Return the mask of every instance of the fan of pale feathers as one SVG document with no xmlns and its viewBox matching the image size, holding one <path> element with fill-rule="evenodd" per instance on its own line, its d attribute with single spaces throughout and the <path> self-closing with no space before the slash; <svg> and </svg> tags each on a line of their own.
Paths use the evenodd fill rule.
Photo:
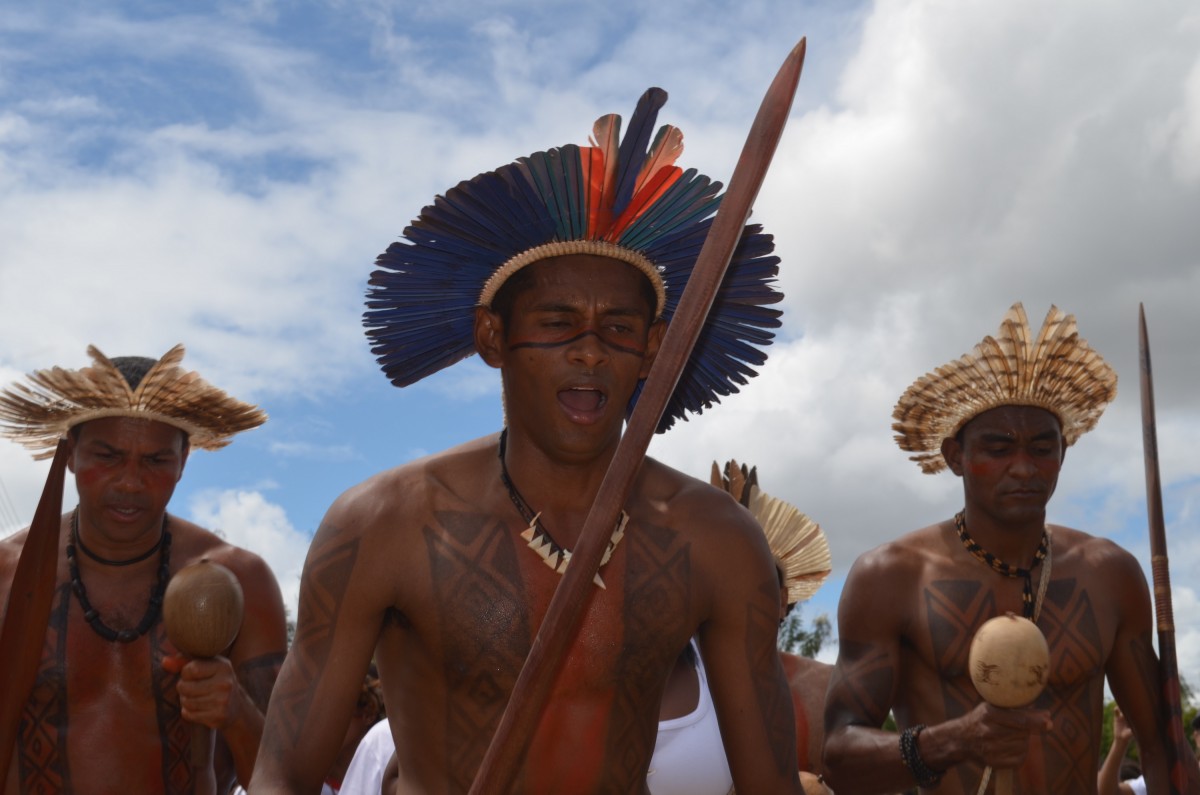
<svg viewBox="0 0 1200 795">
<path fill-rule="evenodd" d="M 51 456 L 58 441 L 75 425 L 105 417 L 136 417 L 163 422 L 186 431 L 191 447 L 213 450 L 227 445 L 234 434 L 262 425 L 267 415 L 257 407 L 238 400 L 203 380 L 198 374 L 179 367 L 186 349 L 177 344 L 147 371 L 135 390 L 131 388 L 117 367 L 93 345 L 88 348 L 93 365 L 76 371 L 57 367 L 29 374 L 27 383 L 16 383 L 0 392 L 0 433 L 35 451 L 35 459 Z"/>
<path fill-rule="evenodd" d="M 731 459 L 726 464 L 723 472 L 714 460 L 712 468 L 711 484 L 728 492 L 740 503 L 749 509 L 762 528 L 772 553 L 782 570 L 788 591 L 788 604 L 803 602 L 815 593 L 831 573 L 831 555 L 826 537 L 819 526 L 790 503 L 767 494 L 758 487 L 756 468 L 749 468 Z"/>
</svg>

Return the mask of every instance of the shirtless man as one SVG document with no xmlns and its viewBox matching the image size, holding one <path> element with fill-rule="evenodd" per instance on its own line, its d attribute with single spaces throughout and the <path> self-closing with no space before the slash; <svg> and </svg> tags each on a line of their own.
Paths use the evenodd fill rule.
<svg viewBox="0 0 1200 795">
<path fill-rule="evenodd" d="M 645 150 L 663 92 L 652 88 L 643 98 L 628 129 L 642 132 L 619 150 L 635 167 L 609 170 L 596 162 L 618 151 L 569 147 L 541 153 L 462 183 L 426 211 L 378 263 L 395 271 L 375 273 L 367 324 L 376 328 L 376 352 L 394 382 L 404 385 L 475 350 L 502 374 L 506 430 L 375 476 L 335 501 L 314 539 L 303 574 L 297 635 L 271 703 L 252 793 L 314 792 L 342 736 L 362 672 L 375 652 L 399 760 L 399 793 L 463 793 L 468 791 L 559 580 L 563 548 L 572 548 L 620 439 L 627 405 L 651 365 L 664 332 L 664 282 L 652 258 L 675 253 L 685 264 L 669 295 L 677 297 L 696 254 L 676 248 L 694 218 L 659 215 L 649 243 L 621 243 L 639 216 L 625 212 L 618 197 L 644 195 L 650 216 L 697 182 L 671 165 L 675 157 Z M 779 596 L 771 555 L 755 522 L 731 497 L 648 458 L 644 460 L 585 608 L 585 615 L 510 791 L 514 793 L 644 793 L 666 675 L 691 636 L 699 636 L 734 780 L 741 792 L 799 792 L 790 702 L 775 646 Z M 578 191 L 540 194 L 537 186 L 559 186 L 583 161 L 616 182 L 587 193 L 588 208 L 555 204 L 579 199 Z M 728 284 L 742 282 L 747 253 L 769 267 L 762 239 L 749 229 Z M 658 154 L 668 165 L 647 169 L 645 180 L 668 179 L 661 203 L 633 184 L 642 161 Z M 594 225 L 563 244 L 540 247 L 555 235 L 552 211 Z M 612 116 L 596 122 L 597 140 L 610 140 Z M 409 357 L 439 344 L 432 367 Z M 480 243 L 502 229 L 528 239 Z M 775 300 L 778 294 L 764 288 L 753 304 Z M 658 139 L 670 145 L 676 133 L 667 128 Z"/>
<path fill-rule="evenodd" d="M 1044 521 L 1046 504 L 1053 493 L 1067 446 L 1092 427 L 1115 393 L 1116 375 L 1078 336 L 1073 318 L 1052 307 L 1036 344 L 1019 303 L 1009 311 L 996 338 L 986 338 L 974 352 L 916 381 L 900 400 L 895 411 L 897 440 L 928 473 L 948 467 L 963 480 L 965 508 L 958 516 L 903 536 L 858 558 L 848 577 L 839 606 L 839 653 L 827 706 L 826 773 L 835 792 L 874 793 L 914 785 L 939 793 L 976 793 L 987 768 L 1014 769 L 1016 793 L 1095 793 L 1105 680 L 1136 731 L 1151 792 L 1167 792 L 1166 757 L 1158 729 L 1162 711 L 1151 632 L 1151 606 L 1145 579 L 1135 558 L 1111 542 Z M 970 643 L 981 623 L 1007 612 L 1034 618 L 1049 643 L 1050 663 L 1043 693 L 1028 709 L 1000 709 L 984 703 L 972 685 L 967 663 Z M 899 736 L 879 730 L 891 709 L 903 733 Z"/>
<path fill-rule="evenodd" d="M 61 519 L 58 569 L 51 617 L 44 637 L 34 640 L 43 650 L 35 687 L 25 703 L 3 793 L 184 793 L 227 792 L 235 778 L 246 783 L 252 771 L 268 696 L 287 647 L 284 611 L 276 579 L 261 559 L 166 511 L 191 449 L 222 447 L 233 434 L 261 424 L 266 416 L 256 408 L 237 401 L 178 367 L 184 351 L 179 345 L 159 361 L 141 357 L 107 358 L 92 347 L 93 366 L 77 372 L 50 370 L 31 375 L 32 391 L 26 385 L 0 393 L 0 418 L 4 433 L 39 451 L 51 448 L 65 434 L 80 504 Z M 179 656 L 166 637 L 158 608 L 168 576 L 201 558 L 220 563 L 237 575 L 245 596 L 245 618 L 235 642 L 217 658 L 191 661 Z M 29 530 L 0 541 L 0 601 L 6 602 L 17 562 Z M 193 767 L 193 724 L 216 729 L 215 759 Z M 159 397 L 142 399 L 142 381 L 160 386 Z"/>
</svg>

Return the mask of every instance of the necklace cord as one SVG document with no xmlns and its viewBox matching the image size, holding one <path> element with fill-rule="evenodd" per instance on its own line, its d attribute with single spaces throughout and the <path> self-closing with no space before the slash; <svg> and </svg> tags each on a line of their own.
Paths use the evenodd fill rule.
<svg viewBox="0 0 1200 795">
<path fill-rule="evenodd" d="M 569 563 L 572 555 L 571 551 L 560 546 L 553 538 L 540 521 L 541 512 L 534 512 L 517 489 L 508 472 L 505 460 L 506 443 L 508 429 L 504 428 L 500 435 L 498 449 L 501 471 L 501 479 L 508 492 L 510 499 L 528 526 L 520 535 L 547 566 L 561 576 Z M 622 509 L 601 560 L 600 567 L 606 566 L 616 547 L 622 539 L 629 515 Z M 606 588 L 603 579 L 598 572 L 592 580 L 601 590 Z"/>
<path fill-rule="evenodd" d="M 72 591 L 78 600 L 86 621 L 99 636 L 110 642 L 130 643 L 147 633 L 159 617 L 165 591 L 170 575 L 169 570 L 171 535 L 168 528 L 169 518 L 165 513 L 159 542 L 150 551 L 161 550 L 157 581 L 150 594 L 146 611 L 141 620 L 133 629 L 115 630 L 105 624 L 89 600 L 86 588 L 80 576 L 76 556 L 76 542 L 91 557 L 79 538 L 78 527 L 78 507 L 72 515 L 72 534 L 66 548 L 66 554 Z M 126 565 L 150 557 L 149 552 L 134 560 L 107 565 Z M 98 562 L 106 563 L 105 559 L 95 558 Z"/>
<path fill-rule="evenodd" d="M 167 519 L 164 513 L 162 531 L 159 538 L 154 545 L 142 553 L 132 558 L 121 560 L 108 559 L 99 555 L 86 546 L 79 533 L 78 526 L 78 508 L 72 515 L 72 540 L 86 556 L 99 563 L 110 566 L 126 566 L 136 564 L 149 558 L 157 552 L 163 544 L 166 533 Z"/>
<path fill-rule="evenodd" d="M 1048 531 L 1044 529 L 1032 563 L 1029 568 L 1024 568 L 1007 563 L 982 547 L 967 531 L 965 509 L 956 514 L 954 518 L 956 528 L 960 541 L 973 556 L 1004 576 L 1015 579 L 1019 577 L 1023 579 L 1022 610 L 1024 618 L 1034 619 L 1039 605 L 1035 605 L 1032 581 L 1032 569 L 1047 557 L 1050 543 Z"/>
</svg>

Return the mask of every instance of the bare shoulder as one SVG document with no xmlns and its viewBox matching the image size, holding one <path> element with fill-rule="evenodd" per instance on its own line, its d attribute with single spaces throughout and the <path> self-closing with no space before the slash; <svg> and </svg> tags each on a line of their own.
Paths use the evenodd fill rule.
<svg viewBox="0 0 1200 795">
<path fill-rule="evenodd" d="M 685 474 L 651 458 L 646 458 L 643 472 L 635 492 L 637 509 L 650 511 L 662 523 L 687 532 L 690 537 L 699 540 L 710 536 L 740 538 L 754 541 L 756 547 L 763 534 L 750 513 L 727 493 L 703 481 Z"/>
<path fill-rule="evenodd" d="M 843 652 L 851 641 L 880 642 L 895 642 L 912 631 L 915 623 L 919 623 L 919 594 L 929 581 L 948 569 L 947 528 L 944 522 L 913 531 L 865 552 L 852 564 L 840 597 L 838 611 L 838 626 Z"/>
<path fill-rule="evenodd" d="M 947 558 L 945 523 L 939 523 L 913 531 L 869 550 L 858 557 L 852 565 L 848 576 L 847 587 L 874 586 L 881 582 L 892 582 L 900 579 L 910 582 L 917 582 L 928 569 L 939 561 Z"/>
<path fill-rule="evenodd" d="M 786 652 L 780 652 L 780 657 L 790 686 L 794 691 L 809 694 L 822 700 L 832 674 L 834 666 L 814 659 Z"/>
<path fill-rule="evenodd" d="M 1072 575 L 1088 583 L 1103 583 L 1106 588 L 1145 588 L 1145 576 L 1141 566 L 1133 554 L 1111 540 L 1061 525 L 1049 525 L 1052 543 L 1053 565 L 1055 570 Z"/>
<path fill-rule="evenodd" d="M 0 540 L 0 604 L 4 603 L 12 581 L 20 554 L 28 534 L 28 530 L 24 529 Z"/>
<path fill-rule="evenodd" d="M 481 481 L 486 467 L 495 457 L 498 436 L 492 435 L 465 443 L 454 448 L 383 471 L 352 487 L 337 498 L 323 519 L 321 532 L 334 531 L 343 538 L 368 536 L 380 533 L 392 534 L 420 526 L 432 512 L 453 505 L 469 505 Z"/>
<path fill-rule="evenodd" d="M 258 554 L 233 544 L 218 534 L 200 526 L 172 515 L 170 519 L 171 543 L 171 570 L 177 571 L 185 566 L 205 560 L 225 566 L 236 576 L 248 601 L 252 599 L 259 602 L 266 600 L 282 602 L 279 596 L 280 590 L 275 575 L 269 566 Z"/>
</svg>

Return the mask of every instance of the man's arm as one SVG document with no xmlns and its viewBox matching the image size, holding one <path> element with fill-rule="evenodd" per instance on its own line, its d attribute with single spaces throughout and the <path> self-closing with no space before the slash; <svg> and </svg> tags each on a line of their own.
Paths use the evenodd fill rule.
<svg viewBox="0 0 1200 795">
<path fill-rule="evenodd" d="M 1129 787 L 1120 782 L 1120 769 L 1133 736 L 1132 732 L 1119 707 L 1114 710 L 1112 743 L 1097 775 L 1097 795 L 1128 795 L 1131 791 Z"/>
<path fill-rule="evenodd" d="M 1112 604 L 1120 618 L 1112 650 L 1105 666 L 1109 687 L 1139 746 L 1139 757 L 1148 790 L 1152 792 L 1168 792 L 1167 756 L 1162 734 L 1164 710 L 1157 658 L 1152 643 L 1152 612 L 1148 588 L 1140 566 L 1132 556 L 1115 545 L 1108 544 L 1103 558 L 1094 568 L 1098 582 L 1104 582 L 1112 595 Z"/>
<path fill-rule="evenodd" d="M 244 609 L 243 622 L 236 639 L 227 654 L 207 660 L 168 660 L 167 668 L 180 668 L 178 687 L 182 717 L 213 728 L 219 732 L 215 758 L 217 782 L 232 783 L 234 776 L 243 787 L 248 784 L 261 738 L 264 716 L 272 688 L 287 649 L 286 618 L 279 586 L 269 567 L 256 555 L 234 547 L 227 547 L 214 552 L 210 557 L 230 569 L 242 585 Z"/>
<path fill-rule="evenodd" d="M 900 759 L 898 735 L 880 730 L 894 702 L 903 622 L 896 593 L 889 598 L 884 594 L 887 586 L 875 580 L 887 574 L 887 565 L 879 560 L 885 554 L 874 550 L 856 561 L 843 588 L 838 611 L 839 653 L 832 676 L 825 706 L 826 738 L 822 760 L 827 780 L 836 792 L 892 792 L 915 780 Z"/>
<path fill-rule="evenodd" d="M 364 526 L 371 523 L 350 494 L 342 496 L 328 512 L 310 547 L 302 577 L 296 635 L 272 695 L 253 779 L 254 793 L 316 792 L 339 750 L 378 636 L 387 604 L 380 571 L 370 571 L 372 556 Z"/>
<path fill-rule="evenodd" d="M 718 565 L 706 572 L 706 581 L 713 584 L 710 618 L 699 629 L 700 646 L 730 768 L 737 792 L 802 793 L 799 778 L 791 697 L 776 646 L 780 612 L 780 591 L 776 572 L 762 533 L 748 513 L 730 499 L 723 513 L 707 518 L 721 523 L 725 538 Z"/>
</svg>

